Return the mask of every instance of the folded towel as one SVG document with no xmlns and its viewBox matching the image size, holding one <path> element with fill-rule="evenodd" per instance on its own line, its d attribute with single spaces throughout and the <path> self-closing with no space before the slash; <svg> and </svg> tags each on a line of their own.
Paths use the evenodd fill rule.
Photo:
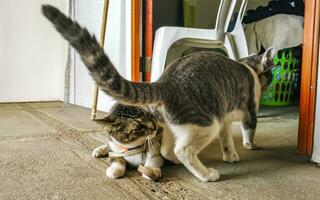
<svg viewBox="0 0 320 200">
<path fill-rule="evenodd" d="M 300 45 L 303 41 L 303 17 L 294 15 L 280 14 L 263 19 L 257 22 L 255 22 L 245 25 L 244 29 L 248 45 L 249 53 L 259 53 L 262 48 L 266 49 L 273 46 L 280 50 Z"/>
</svg>

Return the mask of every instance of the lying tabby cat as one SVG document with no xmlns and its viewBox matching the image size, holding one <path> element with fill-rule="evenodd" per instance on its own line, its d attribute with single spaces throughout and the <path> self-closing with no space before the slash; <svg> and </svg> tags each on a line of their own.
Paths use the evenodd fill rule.
<svg viewBox="0 0 320 200">
<path fill-rule="evenodd" d="M 156 180 L 161 177 L 161 172 L 160 168 L 163 164 L 163 159 L 160 154 L 160 146 L 162 130 L 158 125 L 156 118 L 148 112 L 141 108 L 131 106 L 127 106 L 120 104 L 115 104 L 111 110 L 110 114 L 106 117 L 98 121 L 107 128 L 107 140 L 106 144 L 97 148 L 93 151 L 92 156 L 97 158 L 107 156 L 107 155 L 112 158 L 109 166 L 106 171 L 106 175 L 111 178 L 118 178 L 123 176 L 126 170 L 126 162 L 135 167 L 139 166 L 138 170 L 142 173 L 145 178 Z"/>
<path fill-rule="evenodd" d="M 78 52 L 93 78 L 99 85 L 101 89 L 118 101 L 127 105 L 145 105 L 158 107 L 172 133 L 163 138 L 161 150 L 163 156 L 168 159 L 182 162 L 186 168 L 202 181 L 218 181 L 219 173 L 214 169 L 205 167 L 198 158 L 198 153 L 208 145 L 213 139 L 218 138 L 220 142 L 224 160 L 230 162 L 239 161 L 239 157 L 235 149 L 230 126 L 233 121 L 242 121 L 243 145 L 250 150 L 256 148 L 254 138 L 257 121 L 256 113 L 259 107 L 259 100 L 262 87 L 270 81 L 270 69 L 273 65 L 274 49 L 269 49 L 262 55 L 254 55 L 240 60 L 240 62 L 234 61 L 218 53 L 210 52 L 202 52 L 194 53 L 178 59 L 168 65 L 159 80 L 153 83 L 138 83 L 125 80 L 117 71 L 94 37 L 90 35 L 88 31 L 78 25 L 55 8 L 47 5 L 42 7 L 43 14 L 51 21 L 62 35 Z"/>
</svg>

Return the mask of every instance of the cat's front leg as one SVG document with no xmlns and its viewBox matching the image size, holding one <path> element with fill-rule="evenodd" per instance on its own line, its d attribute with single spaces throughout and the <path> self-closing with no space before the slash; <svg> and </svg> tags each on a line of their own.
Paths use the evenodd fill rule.
<svg viewBox="0 0 320 200">
<path fill-rule="evenodd" d="M 161 145 L 161 154 L 165 159 L 175 163 L 175 164 L 179 164 L 181 163 L 179 159 L 177 157 L 174 152 L 175 139 L 172 133 L 167 125 L 163 123 L 163 124 L 160 125 L 163 127 L 163 133 Z"/>
<path fill-rule="evenodd" d="M 103 145 L 101 146 L 100 146 L 96 148 L 92 151 L 92 157 L 97 158 L 106 157 L 108 153 L 108 145 Z"/>
<path fill-rule="evenodd" d="M 241 129 L 243 140 L 243 146 L 247 149 L 253 150 L 259 148 L 259 146 L 255 144 L 254 139 L 255 134 L 256 130 L 257 121 L 256 112 L 253 112 L 252 110 L 251 114 L 248 113 L 247 119 L 243 120 L 243 121 L 241 124 Z"/>
<path fill-rule="evenodd" d="M 159 155 L 155 155 L 151 157 L 148 157 L 148 155 L 144 165 L 145 166 L 139 166 L 138 171 L 141 172 L 143 177 L 150 180 L 159 180 L 157 179 L 161 178 L 161 168 L 164 162 L 164 160 L 161 156 L 159 153 Z"/>
<path fill-rule="evenodd" d="M 254 137 L 256 129 L 245 128 L 247 127 L 245 125 L 241 125 L 241 129 L 243 138 L 243 145 L 246 149 L 253 150 L 258 149 L 259 147 L 254 141 Z"/>
<path fill-rule="evenodd" d="M 118 157 L 116 158 L 112 158 L 111 163 L 111 165 L 107 167 L 106 172 L 106 176 L 114 179 L 122 177 L 125 173 L 126 169 L 126 162 L 123 157 Z"/>
<path fill-rule="evenodd" d="M 223 161 L 231 163 L 238 162 L 240 159 L 238 154 L 235 148 L 233 138 L 231 132 L 231 124 L 229 123 L 225 123 L 223 128 L 222 129 L 219 134 L 219 139 L 223 155 Z"/>
<path fill-rule="evenodd" d="M 146 155 L 146 159 L 144 165 L 145 166 L 139 166 L 138 172 L 139 171 L 141 172 L 143 177 L 147 179 L 157 180 L 158 179 L 161 177 L 161 168 L 164 162 L 164 160 L 161 155 L 160 153 L 161 145 L 159 140 L 158 142 L 152 143 L 151 142 L 149 143 L 153 145 L 148 145 Z"/>
</svg>

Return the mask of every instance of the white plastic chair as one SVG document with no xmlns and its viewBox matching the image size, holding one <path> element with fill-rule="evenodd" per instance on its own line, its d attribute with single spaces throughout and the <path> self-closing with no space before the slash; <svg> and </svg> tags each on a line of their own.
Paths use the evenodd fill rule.
<svg viewBox="0 0 320 200">
<path fill-rule="evenodd" d="M 218 12 L 215 29 L 201 29 L 181 27 L 162 27 L 157 30 L 155 35 L 154 48 L 152 62 L 151 81 L 154 82 L 160 77 L 164 70 L 166 61 L 167 53 L 170 47 L 175 43 L 182 43 L 185 45 L 195 47 L 218 48 L 224 49 L 230 58 L 235 59 L 246 56 L 248 53 L 246 41 L 241 22 L 244 14 L 247 3 L 247 0 L 242 0 L 242 2 L 234 29 L 231 33 L 227 33 L 227 31 L 237 0 L 221 0 Z"/>
<path fill-rule="evenodd" d="M 226 33 L 228 40 L 228 41 L 232 47 L 236 59 L 237 59 L 249 56 L 249 52 L 247 42 L 242 24 L 242 20 L 244 16 L 246 9 L 248 1 L 249 0 L 242 0 L 242 1 L 238 14 L 236 21 L 235 26 L 232 32 L 229 33 L 229 32 Z"/>
</svg>

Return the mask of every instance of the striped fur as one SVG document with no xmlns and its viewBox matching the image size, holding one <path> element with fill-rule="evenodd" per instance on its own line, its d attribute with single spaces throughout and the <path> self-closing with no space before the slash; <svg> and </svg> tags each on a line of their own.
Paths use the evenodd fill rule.
<svg viewBox="0 0 320 200">
<path fill-rule="evenodd" d="M 132 82 L 125 79 L 119 74 L 95 38 L 84 28 L 80 27 L 78 23 L 73 21 L 62 13 L 56 8 L 49 5 L 43 5 L 42 10 L 43 14 L 52 22 L 57 30 L 78 52 L 91 74 L 93 78 L 105 92 L 120 102 L 125 104 L 136 105 L 163 105 L 166 117 L 171 123 L 178 124 L 195 124 L 203 126 L 209 126 L 212 122 L 214 118 L 220 119 L 226 114 L 236 109 L 242 110 L 248 113 L 248 119 L 253 120 L 251 125 L 248 121 L 248 126 L 254 127 L 256 123 L 255 109 L 256 105 L 254 98 L 254 85 L 252 73 L 241 63 L 246 63 L 255 70 L 257 74 L 263 73 L 263 68 L 269 68 L 259 64 L 264 57 L 262 56 L 254 56 L 246 59 L 242 59 L 240 63 L 227 58 L 221 54 L 212 52 L 199 52 L 188 55 L 177 60 L 168 65 L 165 71 L 158 81 L 154 83 L 142 83 Z"/>
<path fill-rule="evenodd" d="M 130 104 L 152 104 L 161 101 L 161 87 L 157 84 L 136 83 L 128 81 L 122 77 L 119 74 L 104 51 L 100 46 L 95 37 L 91 35 L 85 28 L 80 27 L 78 23 L 73 21 L 62 13 L 55 7 L 48 5 L 44 5 L 42 8 L 43 15 L 52 22 L 57 30 L 72 46 L 78 52 L 93 78 L 106 93 L 123 103 Z"/>
<path fill-rule="evenodd" d="M 258 109 L 261 86 L 268 83 L 270 76 L 271 70 L 265 72 L 272 64 L 273 57 L 275 53 L 274 49 L 269 49 L 261 56 L 254 55 L 240 60 L 240 62 L 234 61 L 219 53 L 211 52 L 197 52 L 178 59 L 168 65 L 159 80 L 154 83 L 136 83 L 125 80 L 116 70 L 94 37 L 89 34 L 87 30 L 81 27 L 52 6 L 43 6 L 42 10 L 44 15 L 54 24 L 56 28 L 63 36 L 78 51 L 92 76 L 104 91 L 123 104 L 157 106 L 166 122 L 164 130 L 168 130 L 168 133 L 164 133 L 161 149 L 162 156 L 176 163 L 182 162 L 193 174 L 203 181 L 215 181 L 219 179 L 219 174 L 214 168 L 206 168 L 197 157 L 198 153 L 208 145 L 214 138 L 218 137 L 222 148 L 223 160 L 229 162 L 239 162 L 239 157 L 234 147 L 231 131 L 231 121 L 242 121 L 243 144 L 246 149 L 256 149 L 254 138 L 257 121 L 256 113 Z"/>
</svg>

